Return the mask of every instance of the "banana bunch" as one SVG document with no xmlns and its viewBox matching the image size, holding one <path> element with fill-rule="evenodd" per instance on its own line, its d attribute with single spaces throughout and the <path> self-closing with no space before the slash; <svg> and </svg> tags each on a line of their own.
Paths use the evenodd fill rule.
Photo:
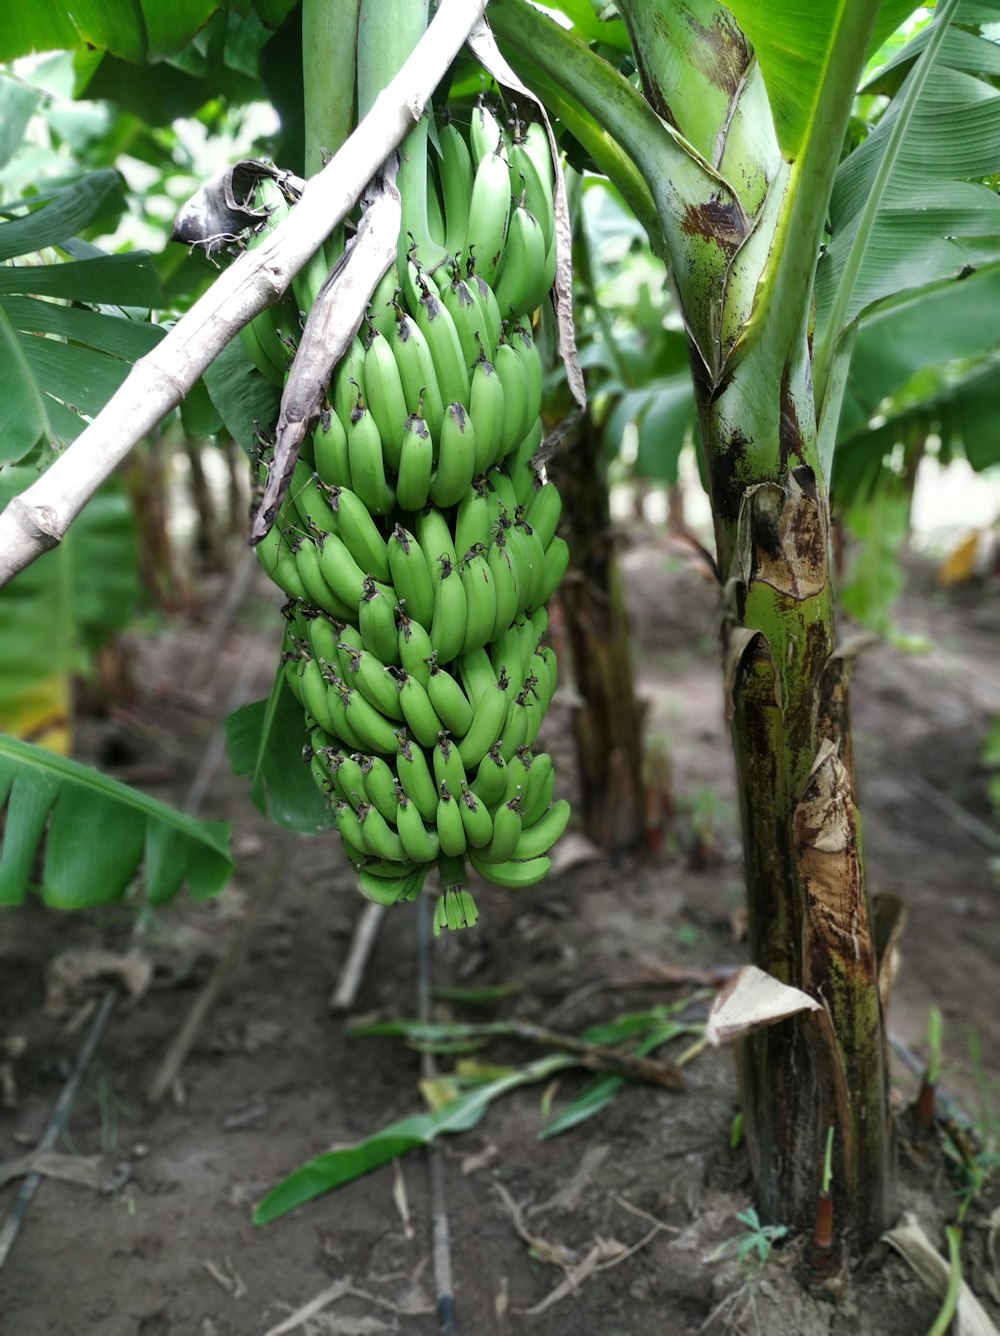
<svg viewBox="0 0 1000 1336">
<path fill-rule="evenodd" d="M 417 894 L 427 867 L 439 864 L 446 893 L 439 903 L 435 931 L 474 922 L 477 910 L 462 881 L 465 859 L 487 880 L 504 887 L 531 885 L 551 867 L 547 852 L 567 827 L 569 804 L 553 800 L 553 759 L 532 749 L 556 685 L 556 654 L 543 643 L 548 621 L 545 605 L 566 571 L 569 549 L 558 533 L 560 494 L 532 465 L 541 443 L 542 366 L 529 319 L 551 286 L 556 261 L 551 157 L 540 126 L 508 139 L 485 104 L 474 111 L 469 140 L 450 122 L 438 126 L 441 157 L 427 176 L 427 219 L 403 217 L 407 248 L 373 294 L 366 327 L 334 371 L 326 410 L 295 468 L 288 496 L 269 535 L 256 549 L 264 568 L 288 596 L 283 663 L 288 684 L 304 708 L 309 739 L 303 755 L 326 797 L 365 894 L 386 904 Z"/>
</svg>

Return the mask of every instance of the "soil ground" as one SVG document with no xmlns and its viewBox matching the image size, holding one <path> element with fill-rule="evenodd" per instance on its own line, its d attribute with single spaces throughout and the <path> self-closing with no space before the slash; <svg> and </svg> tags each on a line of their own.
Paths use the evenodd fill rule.
<svg viewBox="0 0 1000 1336">
<path fill-rule="evenodd" d="M 262 1229 L 251 1225 L 251 1206 L 292 1167 L 333 1144 L 347 1144 L 420 1107 L 419 1056 L 395 1039 L 354 1039 L 327 1004 L 362 905 L 334 837 L 310 839 L 283 833 L 260 817 L 223 759 L 200 803 L 199 816 L 232 821 L 238 872 L 217 902 L 195 907 L 186 897 L 148 922 L 139 950 L 156 966 L 152 984 L 137 1002 L 117 1005 L 59 1147 L 94 1170 L 90 1186 L 46 1177 L 0 1276 L 0 1331 L 11 1336 L 262 1336 L 337 1282 L 350 1282 L 293 1329 L 310 1334 L 436 1333 L 427 1158 L 418 1151 Z M 738 1097 L 729 1053 L 713 1050 L 690 1061 L 685 1094 L 630 1084 L 601 1115 L 563 1136 L 539 1142 L 545 1102 L 558 1112 L 586 1082 L 585 1074 L 563 1073 L 557 1087 L 529 1086 L 500 1099 L 475 1130 L 441 1142 L 458 1331 L 477 1336 L 653 1336 L 706 1331 L 915 1336 L 929 1328 L 940 1302 L 888 1246 L 879 1244 L 842 1284 L 811 1294 L 801 1288 L 799 1243 L 775 1245 L 766 1264 L 740 1263 L 724 1245 L 744 1232 L 735 1215 L 753 1202 L 743 1151 L 728 1148 Z M 516 992 L 490 1006 L 437 1002 L 439 1019 L 522 1018 L 576 1033 L 599 1021 L 683 996 L 676 986 L 599 987 L 648 965 L 712 969 L 742 962 L 738 825 L 715 645 L 716 594 L 704 572 L 650 533 L 623 553 L 635 622 L 640 689 L 649 699 L 649 734 L 670 757 L 674 813 L 663 853 L 654 863 L 599 858 L 525 892 L 482 891 L 480 925 L 434 945 L 436 986 L 516 985 Z M 901 630 L 930 642 L 921 653 L 880 644 L 859 659 L 853 701 L 871 888 L 901 895 L 910 909 L 890 1016 L 891 1031 L 921 1056 L 929 1005 L 945 1013 L 945 1083 L 972 1119 L 996 1118 L 1000 1064 L 1000 916 L 988 849 L 958 823 L 962 811 L 989 824 L 982 742 L 1000 703 L 997 601 L 982 590 L 946 597 L 918 567 L 897 615 Z M 236 694 L 253 700 L 268 689 L 278 624 L 269 594 L 213 647 L 210 610 L 140 640 L 139 699 L 80 732 L 87 757 L 163 799 L 182 804 Z M 128 950 L 133 919 L 127 908 L 69 917 L 32 904 L 4 913 L 0 938 L 0 1040 L 24 1040 L 0 1114 L 0 1159 L 10 1162 L 37 1143 L 81 1043 L 80 992 L 46 1000 L 54 960 L 66 951 Z M 200 1032 L 172 1096 L 149 1108 L 146 1086 L 247 908 L 267 886 L 274 890 L 246 953 Z M 357 1000 L 355 1016 L 416 1014 L 415 906 L 388 914 Z M 958 1198 L 941 1156 L 902 1140 L 900 1198 L 939 1248 Z M 994 1179 L 971 1208 L 964 1238 L 965 1275 L 995 1322 L 1000 1314 L 996 1235 L 1000 1194 Z M 544 734 L 572 797 L 568 693 L 555 703 Z M 477 1056 L 496 1062 L 526 1062 L 538 1054 L 507 1040 Z M 914 1096 L 916 1078 L 898 1066 L 893 1094 L 900 1109 Z M 575 1290 L 553 1295 L 572 1265 L 591 1257 Z M 504 1194 L 523 1209 L 524 1240 L 503 1208 Z M 18 1181 L 0 1186 L 0 1217 L 13 1205 Z M 676 1058 L 690 1037 L 660 1052 Z"/>
</svg>

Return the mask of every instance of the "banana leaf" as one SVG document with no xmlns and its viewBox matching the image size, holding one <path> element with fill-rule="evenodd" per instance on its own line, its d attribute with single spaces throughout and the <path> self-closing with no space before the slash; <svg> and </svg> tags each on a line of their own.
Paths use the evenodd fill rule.
<svg viewBox="0 0 1000 1336">
<path fill-rule="evenodd" d="M 97 414 L 127 376 L 132 363 L 156 345 L 164 331 L 144 321 L 109 309 L 108 303 L 144 309 L 160 302 L 159 283 L 148 257 L 143 253 L 109 256 L 87 247 L 88 258 L 70 263 L 13 263 L 0 267 L 0 380 L 5 385 L 4 430 L 0 439 L 0 464 L 23 460 L 41 441 L 61 450 L 84 429 L 85 416 Z M 118 173 L 108 170 L 92 173 L 39 201 L 21 202 L 32 209 L 0 225 L 0 261 L 12 261 L 55 246 L 66 249 L 77 231 L 119 215 L 124 205 Z M 78 309 L 67 302 L 83 303 L 95 309 Z"/>
<path fill-rule="evenodd" d="M 302 705 L 295 699 L 279 667 L 270 698 L 246 705 L 229 716 L 226 724 L 227 740 L 231 764 L 235 774 L 250 775 L 252 799 L 260 811 L 288 829 L 307 834 L 315 834 L 334 825 L 333 816 L 302 758 L 306 735 Z"/>
<path fill-rule="evenodd" d="M 186 880 L 195 899 L 205 899 L 221 891 L 232 873 L 229 826 L 224 823 L 200 821 L 85 766 L 0 733 L 0 811 L 3 815 L 3 842 L 0 851 L 0 905 L 20 905 L 33 884 L 48 906 L 67 909 L 91 908 L 122 900 L 139 870 L 145 870 L 145 897 L 151 905 L 161 905 L 173 898 Z"/>
<path fill-rule="evenodd" d="M 997 58 L 998 46 L 986 37 L 966 33 L 960 49 L 969 67 L 960 70 L 945 57 L 954 28 L 940 26 L 956 11 L 962 20 L 962 6 L 938 6 L 938 18 L 903 50 L 917 44 L 921 53 L 873 132 L 839 167 L 830 204 L 831 238 L 816 273 L 817 342 L 826 344 L 882 299 L 964 272 L 966 266 L 986 263 L 1000 257 L 1000 196 L 978 180 L 1000 172 L 1000 93 L 980 71 Z"/>
<path fill-rule="evenodd" d="M 113 481 L 102 487 L 83 511 L 60 546 L 42 556 L 0 592 L 0 730 L 40 742 L 63 753 L 70 749 L 71 676 L 87 670 L 92 652 L 130 621 L 141 597 L 133 513 L 118 484 Z M 0 472 L 0 509 L 35 479 L 35 471 L 24 467 L 10 467 Z"/>
<path fill-rule="evenodd" d="M 412 1116 L 394 1123 L 356 1145 L 321 1154 L 290 1174 L 264 1197 L 254 1213 L 254 1222 L 259 1225 L 266 1224 L 325 1193 L 355 1180 L 410 1151 L 430 1144 L 439 1136 L 467 1131 L 478 1125 L 492 1102 L 510 1090 L 546 1079 L 557 1072 L 576 1065 L 577 1059 L 568 1055 L 556 1054 L 531 1063 L 506 1076 L 473 1089 L 436 1111 Z"/>
</svg>

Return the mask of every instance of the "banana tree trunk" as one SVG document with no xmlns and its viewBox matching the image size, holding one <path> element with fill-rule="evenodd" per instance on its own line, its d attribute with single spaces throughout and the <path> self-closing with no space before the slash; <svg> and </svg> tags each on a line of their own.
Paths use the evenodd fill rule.
<svg viewBox="0 0 1000 1336">
<path fill-rule="evenodd" d="M 741 1041 L 740 1070 L 750 1153 L 762 1216 L 806 1232 L 814 1225 L 830 1128 L 836 1228 L 856 1249 L 877 1237 L 892 1220 L 893 1182 L 884 1036 L 863 863 L 847 705 L 847 667 L 836 649 L 827 486 L 819 457 L 808 323 L 814 270 L 834 172 L 877 9 L 865 0 L 842 0 L 831 38 L 832 57 L 814 105 L 812 132 L 792 162 L 781 155 L 760 66 L 730 11 L 714 0 L 617 0 L 638 65 L 643 98 L 612 67 L 516 0 L 493 0 L 490 17 L 527 80 L 536 69 L 625 148 L 644 178 L 660 226 L 654 244 L 662 253 L 686 327 L 724 591 L 723 673 L 740 789 L 752 961 L 762 970 L 812 996 L 819 1008 L 750 1034 Z M 596 134 L 585 146 L 596 155 L 606 150 Z"/>
<path fill-rule="evenodd" d="M 636 696 L 631 658 L 631 635 L 618 560 L 613 540 L 607 487 L 599 434 L 588 411 L 580 415 L 573 437 L 547 466 L 563 497 L 563 518 L 571 552 L 571 567 L 558 595 L 579 703 L 574 710 L 573 727 L 581 785 L 580 812 L 584 828 L 601 848 L 616 851 L 639 849 L 645 836 L 646 818 L 641 705 Z"/>
</svg>

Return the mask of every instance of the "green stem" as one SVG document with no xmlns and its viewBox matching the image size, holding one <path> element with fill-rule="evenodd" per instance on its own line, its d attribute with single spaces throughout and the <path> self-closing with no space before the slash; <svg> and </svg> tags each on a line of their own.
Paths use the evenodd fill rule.
<svg viewBox="0 0 1000 1336">
<path fill-rule="evenodd" d="M 948 1242 L 950 1267 L 948 1285 L 943 1304 L 926 1336 L 947 1336 L 957 1310 L 962 1284 L 962 1269 L 960 1251 L 962 1235 L 960 1229 L 955 1226 L 946 1226 L 946 1233 Z"/>
<path fill-rule="evenodd" d="M 441 854 L 438 860 L 438 868 L 441 887 L 443 891 L 450 890 L 458 890 L 465 887 L 466 882 L 464 857 Z"/>
<path fill-rule="evenodd" d="M 773 365 L 783 366 L 803 336 L 813 288 L 817 257 L 838 163 L 858 81 L 863 70 L 879 7 L 866 0 L 846 0 L 830 38 L 830 59 L 825 68 L 808 135 L 800 156 L 792 165 L 780 220 L 772 244 L 772 255 L 777 257 L 772 271 L 763 273 L 755 322 L 760 337 L 772 351 Z M 824 384 L 818 387 L 816 404 L 822 406 Z"/>
</svg>

